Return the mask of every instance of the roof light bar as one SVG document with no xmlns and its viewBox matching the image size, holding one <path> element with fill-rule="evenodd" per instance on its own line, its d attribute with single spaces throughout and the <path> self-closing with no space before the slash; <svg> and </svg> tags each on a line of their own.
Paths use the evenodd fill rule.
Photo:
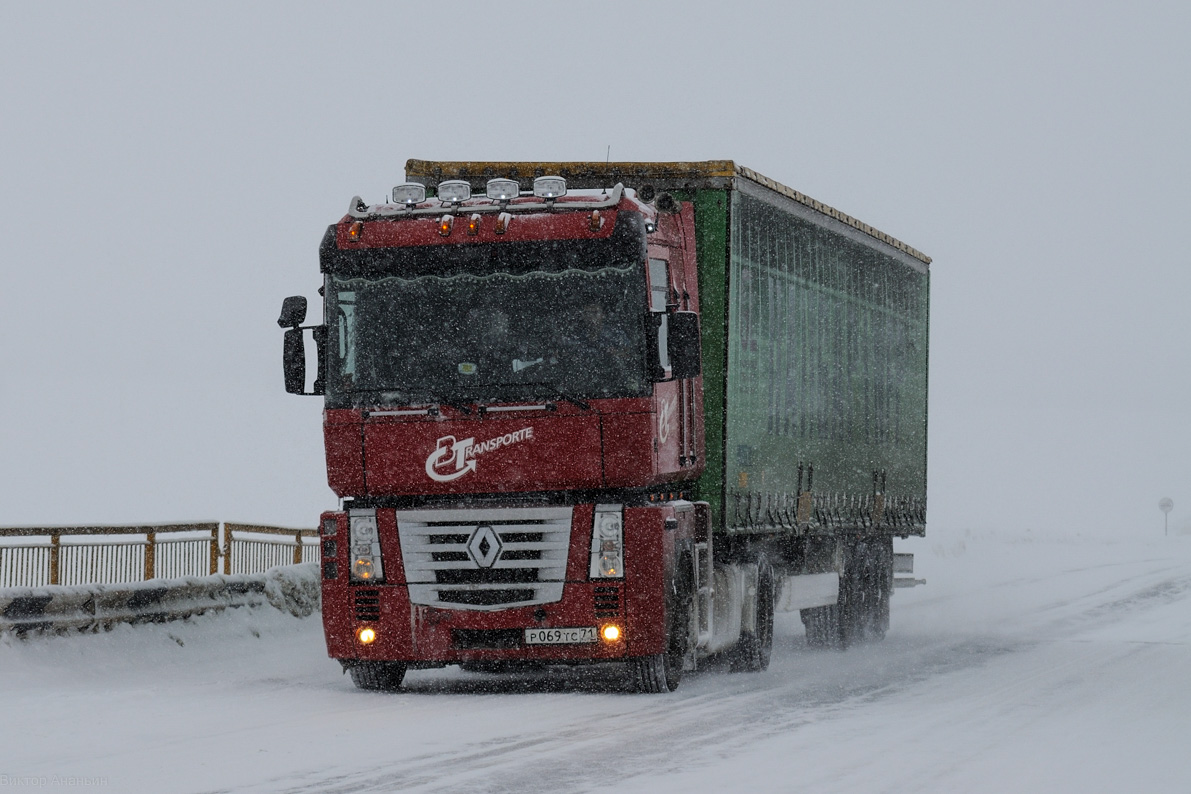
<svg viewBox="0 0 1191 794">
<path fill-rule="evenodd" d="M 424 185 L 417 183 L 404 183 L 393 188 L 392 195 L 393 202 L 396 204 L 403 204 L 409 207 L 425 201 L 426 193 L 426 189 Z"/>
<path fill-rule="evenodd" d="M 486 194 L 488 198 L 497 201 L 508 201 L 519 196 L 520 191 L 518 182 L 514 180 L 501 178 L 497 178 L 488 181 L 486 184 Z"/>
<path fill-rule="evenodd" d="M 567 192 L 566 181 L 562 177 L 554 176 L 542 176 L 535 178 L 533 185 L 533 192 L 535 196 L 542 198 L 553 199 L 565 196 Z"/>
<path fill-rule="evenodd" d="M 468 182 L 461 180 L 448 180 L 440 183 L 437 189 L 437 198 L 444 203 L 460 203 L 468 200 L 471 196 L 471 188 Z"/>
</svg>

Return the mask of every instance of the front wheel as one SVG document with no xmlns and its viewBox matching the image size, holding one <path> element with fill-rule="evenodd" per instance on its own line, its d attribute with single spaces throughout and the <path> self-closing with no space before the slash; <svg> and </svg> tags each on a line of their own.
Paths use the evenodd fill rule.
<svg viewBox="0 0 1191 794">
<path fill-rule="evenodd" d="M 681 680 L 687 655 L 691 647 L 692 615 L 694 601 L 690 561 L 684 559 L 675 571 L 671 595 L 668 600 L 666 620 L 666 649 L 663 653 L 631 659 L 629 663 L 634 685 L 639 692 L 662 693 L 676 690 Z"/>
<path fill-rule="evenodd" d="M 630 660 L 633 683 L 637 691 L 645 693 L 663 693 L 676 690 L 681 680 L 682 674 L 681 663 L 676 667 L 672 662 L 668 653 L 662 653 Z"/>
<path fill-rule="evenodd" d="M 353 684 L 361 690 L 378 691 L 394 691 L 400 688 L 406 671 L 406 665 L 398 662 L 361 662 L 350 667 L 349 671 Z"/>
</svg>

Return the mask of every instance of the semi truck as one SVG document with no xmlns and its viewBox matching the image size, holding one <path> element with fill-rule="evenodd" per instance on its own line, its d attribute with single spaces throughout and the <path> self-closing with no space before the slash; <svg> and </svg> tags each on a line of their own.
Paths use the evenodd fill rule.
<svg viewBox="0 0 1191 794">
<path fill-rule="evenodd" d="M 353 196 L 345 216 L 327 229 L 321 243 L 323 323 L 307 326 L 305 297 L 286 298 L 281 315 L 285 385 L 290 393 L 321 395 L 328 484 L 342 503 L 321 516 L 322 611 L 328 652 L 362 689 L 397 689 L 409 669 L 453 665 L 488 671 L 619 662 L 641 692 L 671 692 L 686 673 L 714 658 L 740 671 L 764 671 L 771 657 L 775 611 L 800 611 L 809 645 L 837 649 L 885 637 L 891 593 L 913 561 L 893 552 L 893 539 L 925 534 L 929 257 L 885 233 L 734 162 L 448 162 L 408 160 L 405 181 L 378 205 Z M 307 377 L 307 339 L 318 371 Z"/>
</svg>

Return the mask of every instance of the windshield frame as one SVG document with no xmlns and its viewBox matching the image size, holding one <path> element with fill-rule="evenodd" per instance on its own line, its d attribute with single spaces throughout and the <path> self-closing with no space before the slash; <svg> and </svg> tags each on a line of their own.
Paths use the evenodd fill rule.
<svg viewBox="0 0 1191 794">
<path fill-rule="evenodd" d="M 645 269 L 646 255 L 645 225 L 640 213 L 619 211 L 612 234 L 598 239 L 570 238 L 341 250 L 336 247 L 331 226 L 321 252 L 325 281 L 324 315 L 328 329 L 324 353 L 327 378 L 326 403 L 328 408 L 405 405 L 454 404 L 648 397 L 653 392 L 648 359 L 649 294 Z M 348 343 L 341 343 L 339 288 L 347 281 L 363 280 L 377 285 L 378 292 L 387 280 L 398 290 L 403 285 L 482 281 L 500 274 L 508 281 L 543 282 L 573 272 L 578 276 L 619 278 L 621 283 L 612 283 L 621 306 L 619 321 L 613 326 L 620 334 L 623 365 L 596 386 L 582 378 L 564 378 L 559 368 L 551 379 L 545 366 L 518 378 L 496 374 L 506 382 L 497 383 L 457 378 L 451 383 L 434 382 L 430 375 L 406 388 L 383 388 L 374 382 L 362 388 L 342 376 L 340 355 Z M 579 290 L 574 306 L 560 300 L 550 305 L 564 307 L 575 327 L 583 295 L 592 295 L 590 284 L 588 291 Z M 507 310 L 526 312 L 525 307 L 510 302 Z M 465 293 L 455 292 L 452 308 Z M 357 336 L 369 330 L 362 325 Z M 451 289 L 463 290 L 459 283 Z"/>
</svg>

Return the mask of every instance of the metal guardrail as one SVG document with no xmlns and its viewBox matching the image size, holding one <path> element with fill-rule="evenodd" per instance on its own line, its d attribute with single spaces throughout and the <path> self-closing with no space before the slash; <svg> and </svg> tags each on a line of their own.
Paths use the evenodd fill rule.
<svg viewBox="0 0 1191 794">
<path fill-rule="evenodd" d="M 221 559 L 224 573 L 259 573 L 273 566 L 319 560 L 318 530 L 215 522 L 185 523 L 187 524 L 110 526 L 0 527 L 0 588 L 53 585 L 112 584 L 188 576 L 201 576 L 218 573 Z"/>
<path fill-rule="evenodd" d="M 195 615 L 235 608 L 258 608 L 268 605 L 298 617 L 306 617 L 320 610 L 320 576 L 316 564 L 298 566 L 289 565 L 250 575 L 205 575 L 116 584 L 99 584 L 53 587 L 8 588 L 0 590 L 0 638 L 9 632 L 18 637 L 36 633 L 91 632 L 110 629 L 115 625 L 182 620 Z"/>
</svg>

